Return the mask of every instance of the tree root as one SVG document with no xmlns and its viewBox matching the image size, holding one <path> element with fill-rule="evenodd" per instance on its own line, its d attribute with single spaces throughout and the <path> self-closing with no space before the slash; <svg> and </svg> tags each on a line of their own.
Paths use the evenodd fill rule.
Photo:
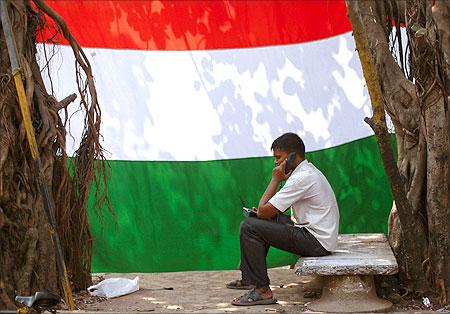
<svg viewBox="0 0 450 314">
<path fill-rule="evenodd" d="M 77 95 L 73 93 L 65 98 L 54 105 L 54 109 L 57 113 L 58 112 L 62 109 L 64 109 L 72 102 L 76 99 Z"/>
<path fill-rule="evenodd" d="M 22 268 L 20 276 L 16 282 L 17 286 L 17 291 L 22 294 L 26 294 L 27 295 L 31 293 L 30 288 L 31 278 L 33 270 L 35 264 L 36 254 L 36 244 L 38 240 L 38 232 L 36 228 L 32 228 L 27 231 L 24 241 L 24 246 L 27 246 L 22 250 L 26 252 L 25 255 L 24 265 Z"/>
<path fill-rule="evenodd" d="M 9 297 L 6 291 L 4 283 L 2 279 L 0 279 L 0 306 L 2 302 L 3 303 L 5 308 L 10 309 L 15 309 L 16 307 Z"/>
<path fill-rule="evenodd" d="M 62 161 L 54 164 L 53 175 L 59 180 L 53 188 L 55 202 L 59 211 L 56 215 L 60 229 L 60 238 L 62 244 L 73 249 L 64 251 L 66 261 L 70 261 L 68 268 L 75 287 L 85 289 L 91 282 L 90 272 L 92 253 L 92 241 L 87 217 L 86 208 L 91 186 L 94 191 L 95 204 L 93 208 L 98 217 L 102 220 L 102 204 L 105 204 L 111 214 L 114 215 L 107 196 L 106 181 L 108 166 L 105 161 L 100 141 L 101 110 L 99 105 L 91 66 L 87 57 L 79 44 L 70 32 L 63 18 L 42 0 L 32 0 L 37 8 L 53 19 L 60 30 L 71 46 L 76 62 L 76 80 L 82 108 L 85 112 L 85 125 L 82 135 L 80 146 L 71 160 L 73 172 L 72 178 L 68 172 L 64 148 L 65 124 L 61 123 L 59 116 L 55 114 L 57 128 L 62 127 L 56 133 L 52 133 L 50 138 L 57 138 L 59 145 L 58 149 L 63 150 Z M 51 115 L 61 110 L 67 110 L 67 105 L 77 97 L 73 94 L 58 102 L 54 99 L 50 99 L 50 108 L 47 112 Z M 43 133 L 40 144 L 48 144 L 49 134 Z"/>
<path fill-rule="evenodd" d="M 403 300 L 406 296 L 407 296 L 413 291 L 406 287 L 400 287 L 399 290 L 399 294 Z"/>
</svg>

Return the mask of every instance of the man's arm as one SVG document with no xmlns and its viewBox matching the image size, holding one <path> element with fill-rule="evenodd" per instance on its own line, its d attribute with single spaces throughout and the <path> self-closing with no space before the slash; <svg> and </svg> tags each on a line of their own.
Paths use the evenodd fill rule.
<svg viewBox="0 0 450 314">
<path fill-rule="evenodd" d="M 272 178 L 261 198 L 258 206 L 257 217 L 263 219 L 270 219 L 276 216 L 279 211 L 268 201 L 276 194 L 276 189 L 281 182 L 289 177 L 292 172 L 292 170 L 287 174 L 284 173 L 285 165 L 287 160 L 285 160 L 277 166 L 272 170 Z"/>
<path fill-rule="evenodd" d="M 269 202 L 268 201 L 275 195 L 277 186 L 281 183 L 277 181 L 272 178 L 272 179 L 269 184 L 262 196 L 259 203 L 258 208 L 257 214 L 258 218 L 265 219 L 270 219 L 274 217 L 275 217 L 278 212 L 278 210 Z"/>
</svg>

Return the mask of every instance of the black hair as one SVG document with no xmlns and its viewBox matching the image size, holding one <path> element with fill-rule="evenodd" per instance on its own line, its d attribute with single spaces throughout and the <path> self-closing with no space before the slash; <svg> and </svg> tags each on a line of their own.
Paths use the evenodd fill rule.
<svg viewBox="0 0 450 314">
<path fill-rule="evenodd" d="M 298 153 L 303 159 L 305 156 L 305 146 L 303 141 L 297 134 L 293 133 L 285 133 L 274 140 L 272 144 L 271 149 L 272 150 L 276 148 L 283 151 L 290 153 L 290 152 L 294 152 Z"/>
</svg>

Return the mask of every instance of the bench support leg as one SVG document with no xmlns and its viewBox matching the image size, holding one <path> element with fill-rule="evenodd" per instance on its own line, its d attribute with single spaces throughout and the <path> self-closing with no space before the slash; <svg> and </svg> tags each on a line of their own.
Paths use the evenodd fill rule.
<svg viewBox="0 0 450 314">
<path fill-rule="evenodd" d="M 368 312 L 383 311 L 389 309 L 392 305 L 392 303 L 386 300 L 377 297 L 374 283 L 373 276 L 369 275 L 360 276 L 356 275 L 348 276 L 340 275 L 342 276 L 325 276 L 321 299 L 311 302 L 307 307 L 314 311 L 327 312 Z"/>
</svg>

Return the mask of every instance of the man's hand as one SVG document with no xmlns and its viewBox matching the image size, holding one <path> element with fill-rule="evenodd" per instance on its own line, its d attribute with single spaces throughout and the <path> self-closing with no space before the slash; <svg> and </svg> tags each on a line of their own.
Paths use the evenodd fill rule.
<svg viewBox="0 0 450 314">
<path fill-rule="evenodd" d="M 290 169 L 289 173 L 285 174 L 285 166 L 287 161 L 285 158 L 280 164 L 273 168 L 272 173 L 272 177 L 271 181 L 266 189 L 266 190 L 261 198 L 258 208 L 258 212 L 257 214 L 258 218 L 265 219 L 271 219 L 276 216 L 279 212 L 269 201 L 272 196 L 275 195 L 277 187 L 282 181 L 288 179 L 292 172 Z"/>
<path fill-rule="evenodd" d="M 285 160 L 284 160 L 272 170 L 272 180 L 273 180 L 279 183 L 287 179 L 291 175 L 292 171 L 291 169 L 286 175 L 285 172 L 285 167 L 287 160 L 286 158 Z"/>
</svg>

